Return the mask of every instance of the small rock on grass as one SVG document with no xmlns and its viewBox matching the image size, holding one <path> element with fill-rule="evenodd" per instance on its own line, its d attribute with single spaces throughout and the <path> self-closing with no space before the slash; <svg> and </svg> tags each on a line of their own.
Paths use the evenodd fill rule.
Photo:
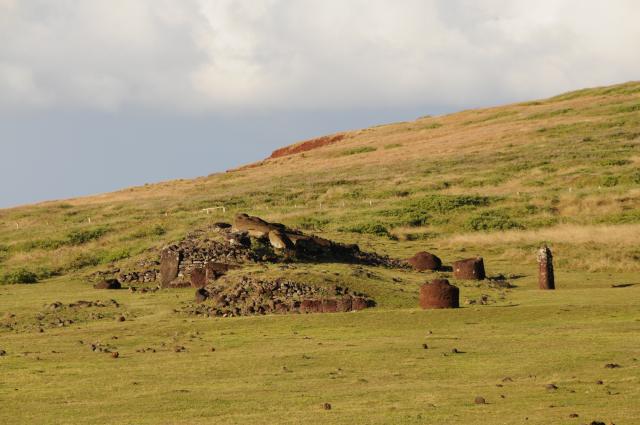
<svg viewBox="0 0 640 425">
<path fill-rule="evenodd" d="M 478 396 L 474 399 L 474 403 L 477 404 L 487 404 L 486 401 L 483 397 L 479 396 Z"/>
<path fill-rule="evenodd" d="M 326 410 L 330 410 L 332 409 L 332 405 L 329 403 L 324 403 L 323 405 L 323 409 Z"/>
<path fill-rule="evenodd" d="M 554 384 L 552 383 L 550 384 L 545 385 L 545 388 L 548 390 L 555 390 L 559 388 Z"/>
</svg>

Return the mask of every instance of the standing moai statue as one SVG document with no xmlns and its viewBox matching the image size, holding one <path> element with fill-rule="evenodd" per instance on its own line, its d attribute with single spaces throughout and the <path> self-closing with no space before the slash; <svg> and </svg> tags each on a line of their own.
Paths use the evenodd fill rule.
<svg viewBox="0 0 640 425">
<path fill-rule="evenodd" d="M 538 250 L 537 255 L 537 261 L 539 265 L 539 289 L 550 290 L 555 289 L 555 284 L 553 264 L 553 257 L 550 249 L 545 245 Z"/>
</svg>

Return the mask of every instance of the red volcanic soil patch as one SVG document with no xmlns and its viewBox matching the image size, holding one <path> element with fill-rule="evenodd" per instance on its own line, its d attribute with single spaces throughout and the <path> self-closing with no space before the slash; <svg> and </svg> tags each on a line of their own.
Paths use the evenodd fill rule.
<svg viewBox="0 0 640 425">
<path fill-rule="evenodd" d="M 342 140 L 346 137 L 343 133 L 330 136 L 325 136 L 313 139 L 278 149 L 273 152 L 270 157 L 272 159 L 290 155 L 308 151 L 332 144 Z"/>
</svg>

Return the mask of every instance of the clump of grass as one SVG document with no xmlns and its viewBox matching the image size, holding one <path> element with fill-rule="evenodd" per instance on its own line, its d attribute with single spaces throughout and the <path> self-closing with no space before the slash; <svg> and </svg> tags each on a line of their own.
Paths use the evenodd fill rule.
<svg viewBox="0 0 640 425">
<path fill-rule="evenodd" d="M 349 149 L 342 151 L 340 155 L 343 156 L 347 156 L 365 153 L 368 153 L 373 152 L 377 150 L 377 148 L 370 146 L 361 146 L 363 147 L 358 147 Z"/>
<path fill-rule="evenodd" d="M 402 144 L 398 143 L 391 143 L 393 144 L 388 144 L 384 146 L 384 149 L 389 150 L 389 149 L 393 149 L 397 148 L 402 147 Z"/>
</svg>

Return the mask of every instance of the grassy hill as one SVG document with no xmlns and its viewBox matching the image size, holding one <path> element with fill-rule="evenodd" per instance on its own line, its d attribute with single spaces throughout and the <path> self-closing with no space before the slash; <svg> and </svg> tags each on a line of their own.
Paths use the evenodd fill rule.
<svg viewBox="0 0 640 425">
<path fill-rule="evenodd" d="M 613 289 L 612 284 L 640 284 L 640 83 L 582 90 L 543 100 L 431 117 L 332 135 L 284 150 L 261 162 L 199 179 L 164 182 L 102 195 L 0 210 L 0 283 L 0 324 L 0 347 L 9 353 L 0 359 L 0 416 L 12 419 L 5 423 L 285 423 L 582 423 L 597 419 L 633 424 L 640 414 L 634 402 L 640 395 L 639 285 Z M 97 292 L 83 279 L 90 273 L 114 265 L 125 269 L 157 255 L 159 248 L 215 221 L 229 221 L 235 212 L 246 212 L 340 241 L 358 243 L 362 248 L 405 259 L 421 249 L 435 252 L 448 264 L 455 259 L 483 255 L 489 275 L 507 275 L 517 287 L 509 290 L 458 281 L 464 301 L 489 297 L 490 305 L 472 305 L 456 311 L 422 311 L 416 310 L 418 286 L 433 275 L 369 267 L 364 276 L 350 265 L 328 264 L 300 266 L 286 272 L 320 285 L 328 277 L 374 296 L 379 307 L 353 314 L 200 319 L 173 311 L 194 296 L 190 290 L 170 290 L 147 295 Z M 101 319 L 68 306 L 54 314 L 64 325 L 40 330 L 38 315 L 52 316 L 45 304 L 115 297 L 120 307 L 104 307 Z M 536 292 L 535 248 L 547 242 L 555 252 L 558 292 Z M 86 345 L 98 341 L 118 347 L 120 359 L 92 352 Z M 273 275 L 284 273 L 275 267 L 257 267 L 249 272 Z M 476 395 L 484 395 L 490 404 L 473 405 Z M 620 363 L 620 369 L 603 369 L 606 363 Z M 122 313 L 128 318 L 122 323 L 110 320 Z M 559 390 L 545 390 L 544 384 L 557 383 Z M 327 401 L 335 407 L 328 412 L 320 408 Z M 154 355 L 137 351 L 149 347 L 156 349 Z M 174 352 L 174 345 L 186 346 L 186 352 Z M 37 285 L 10 285 L 35 280 Z M 225 207 L 206 213 L 203 208 Z M 452 355 L 453 347 L 466 353 Z"/>
</svg>

